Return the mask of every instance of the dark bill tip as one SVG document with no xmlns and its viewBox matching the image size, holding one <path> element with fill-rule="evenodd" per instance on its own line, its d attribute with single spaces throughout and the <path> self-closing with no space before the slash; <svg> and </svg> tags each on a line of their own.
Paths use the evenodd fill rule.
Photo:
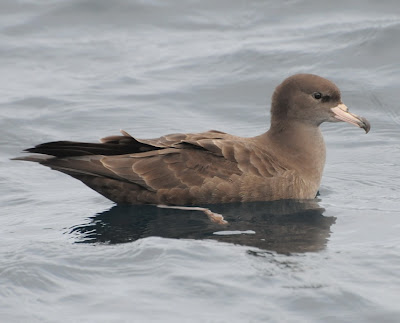
<svg viewBox="0 0 400 323">
<path fill-rule="evenodd" d="M 361 122 L 360 123 L 360 127 L 364 129 L 366 133 L 367 134 L 370 130 L 371 126 L 368 120 L 362 117 L 359 118 Z"/>
</svg>

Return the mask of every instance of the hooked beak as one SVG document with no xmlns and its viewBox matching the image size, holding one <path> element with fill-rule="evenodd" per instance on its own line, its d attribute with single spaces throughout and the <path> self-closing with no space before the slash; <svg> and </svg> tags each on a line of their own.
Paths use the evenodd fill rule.
<svg viewBox="0 0 400 323">
<path fill-rule="evenodd" d="M 334 114 L 334 117 L 339 120 L 352 124 L 364 129 L 366 133 L 368 133 L 370 129 L 370 123 L 365 118 L 361 117 L 358 116 L 349 112 L 347 106 L 342 103 L 331 109 L 331 110 Z"/>
</svg>

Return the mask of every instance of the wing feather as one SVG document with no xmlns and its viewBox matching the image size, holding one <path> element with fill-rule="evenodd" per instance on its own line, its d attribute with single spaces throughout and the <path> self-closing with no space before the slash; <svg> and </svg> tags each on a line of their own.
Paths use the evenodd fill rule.
<svg viewBox="0 0 400 323">
<path fill-rule="evenodd" d="M 260 200 L 272 198 L 273 186 L 280 181 L 292 181 L 293 173 L 289 171 L 264 149 L 251 140 L 216 131 L 211 131 L 195 134 L 172 134 L 153 139 L 136 139 L 122 130 L 122 136 L 110 136 L 102 139 L 100 144 L 89 144 L 76 142 L 60 142 L 46 143 L 30 149 L 28 151 L 47 154 L 54 155 L 44 158 L 25 157 L 26 160 L 37 161 L 42 164 L 76 177 L 105 196 L 110 195 L 111 200 L 133 203 L 156 203 L 185 204 Z M 118 189 L 124 190 L 118 194 Z"/>
</svg>

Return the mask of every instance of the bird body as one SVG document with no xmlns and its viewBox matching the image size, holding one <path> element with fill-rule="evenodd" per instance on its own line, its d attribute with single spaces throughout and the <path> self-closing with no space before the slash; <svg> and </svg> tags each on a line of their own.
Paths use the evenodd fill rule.
<svg viewBox="0 0 400 323">
<path fill-rule="evenodd" d="M 325 160 L 325 145 L 319 126 L 322 122 L 346 121 L 357 125 L 369 131 L 370 125 L 365 119 L 349 113 L 346 106 L 341 101 L 340 90 L 331 82 L 318 76 L 309 74 L 297 74 L 285 80 L 274 92 L 271 110 L 271 127 L 266 133 L 250 138 L 239 137 L 215 130 L 201 133 L 187 134 L 173 134 L 154 139 L 135 139 L 123 130 L 122 135 L 103 138 L 100 143 L 87 143 L 64 141 L 46 143 L 26 150 L 34 153 L 45 154 L 16 158 L 22 160 L 34 161 L 77 178 L 88 186 L 116 203 L 186 205 L 279 200 L 284 199 L 313 199 L 316 195 L 321 181 Z"/>
</svg>

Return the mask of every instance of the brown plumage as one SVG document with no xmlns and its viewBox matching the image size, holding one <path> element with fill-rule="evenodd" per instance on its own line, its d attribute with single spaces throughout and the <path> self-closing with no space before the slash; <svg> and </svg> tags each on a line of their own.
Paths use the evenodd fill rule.
<svg viewBox="0 0 400 323">
<path fill-rule="evenodd" d="M 368 132 L 370 127 L 367 120 L 350 113 L 342 102 L 339 89 L 331 82 L 318 76 L 309 74 L 298 74 L 288 78 L 276 88 L 273 96 L 271 110 L 271 128 L 265 133 L 256 137 L 244 138 L 213 130 L 204 133 L 188 134 L 173 134 L 154 139 L 143 140 L 134 138 L 122 130 L 122 136 L 114 136 L 103 138 L 100 143 L 87 143 L 64 141 L 45 143 L 26 150 L 33 153 L 46 154 L 16 158 L 20 160 L 34 161 L 77 178 L 96 191 L 113 201 L 119 203 L 184 205 L 277 200 L 282 199 L 310 199 L 315 197 L 319 187 L 325 160 L 325 145 L 318 125 L 326 121 L 332 122 L 345 121 L 356 125 Z"/>
</svg>

